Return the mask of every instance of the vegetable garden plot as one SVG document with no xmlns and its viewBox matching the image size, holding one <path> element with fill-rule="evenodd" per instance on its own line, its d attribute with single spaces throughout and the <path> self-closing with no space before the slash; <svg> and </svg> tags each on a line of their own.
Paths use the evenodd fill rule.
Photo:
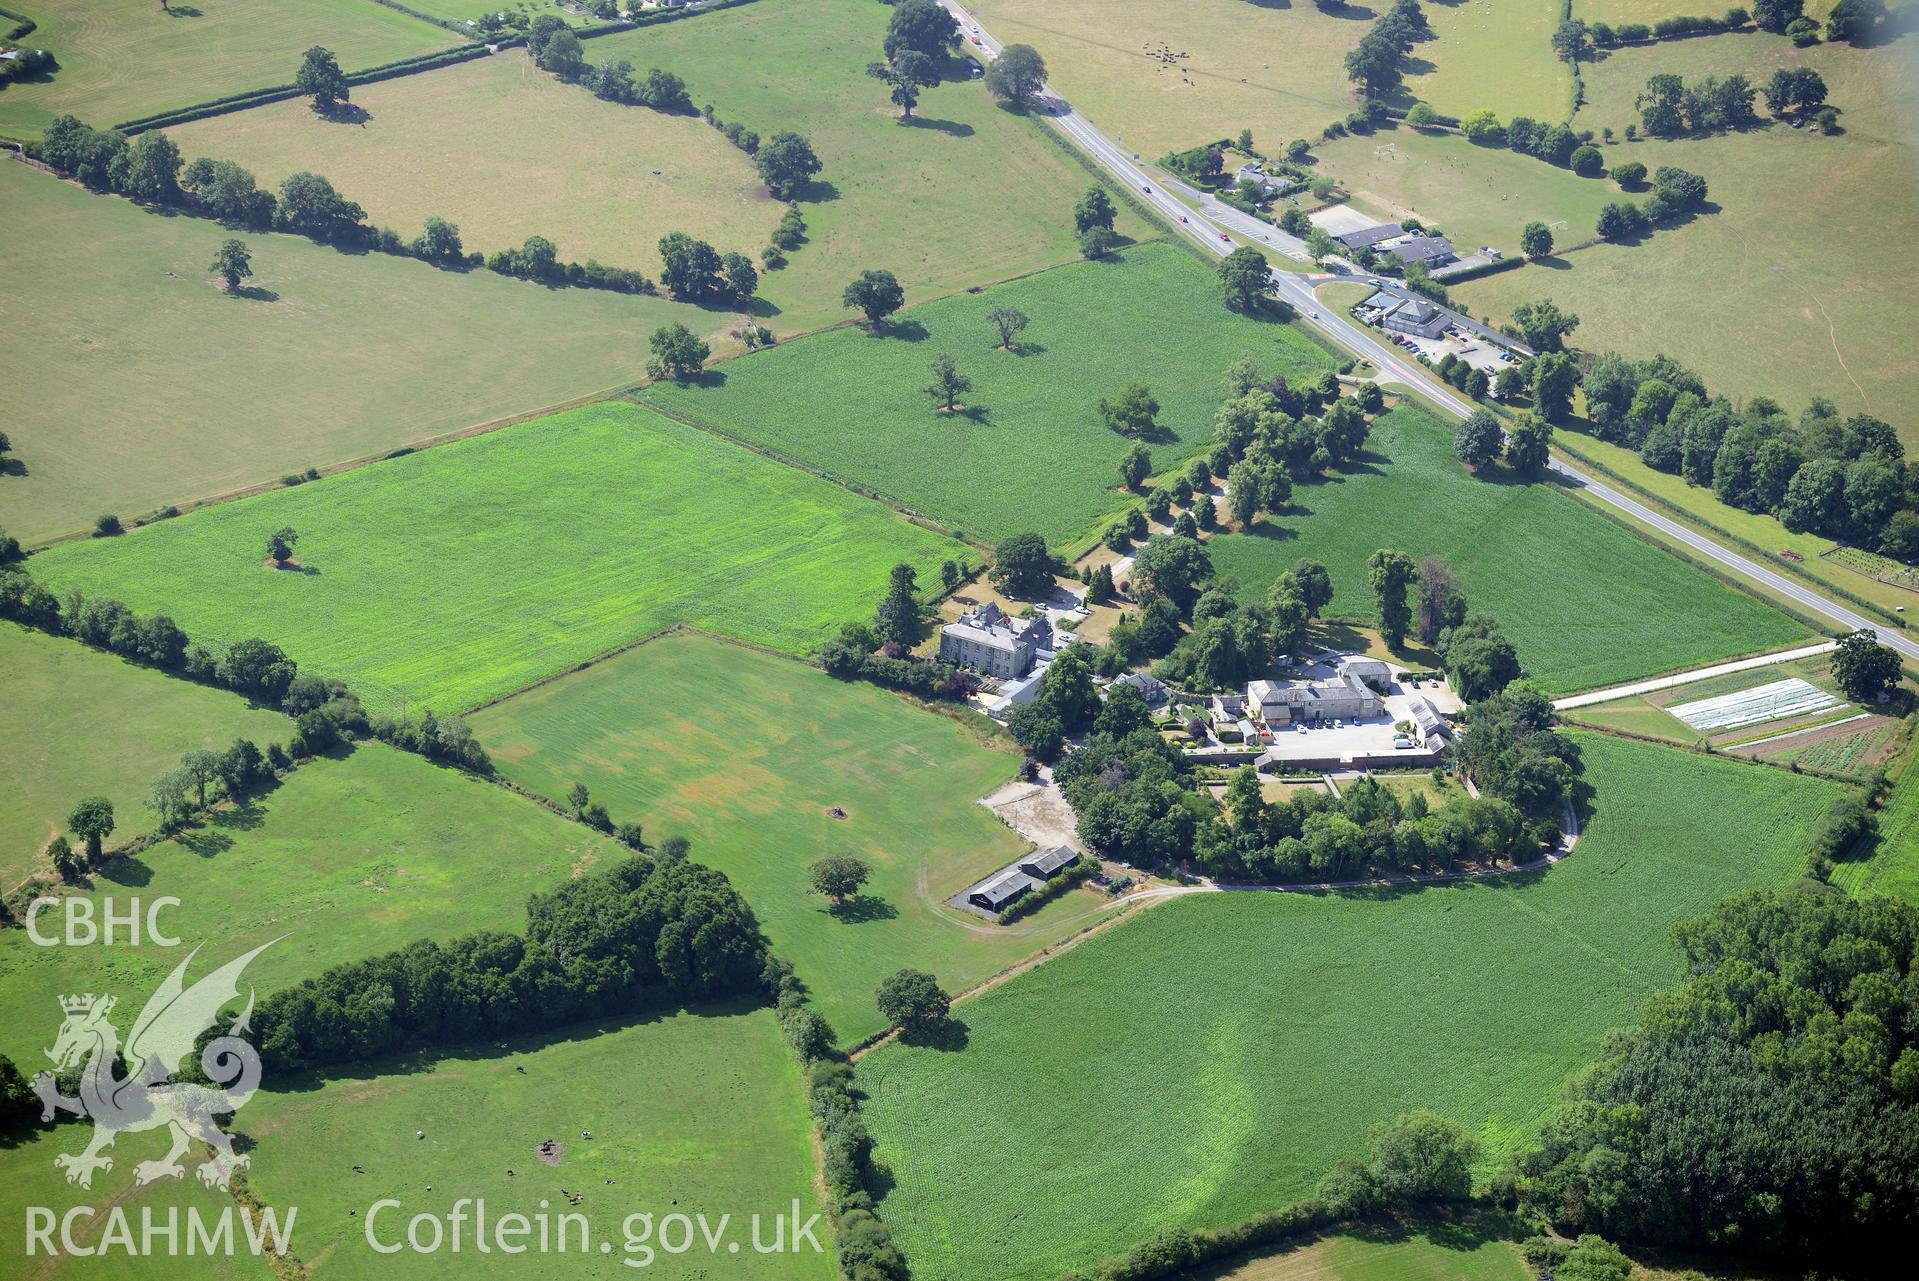
<svg viewBox="0 0 1919 1281">
<path fill-rule="evenodd" d="M 1669 707 L 1668 712 L 1696 730 L 1710 732 L 1736 728 L 1770 720 L 1822 711 L 1839 705 L 1838 698 L 1800 679 L 1795 678 L 1774 682 L 1728 694 Z"/>
</svg>

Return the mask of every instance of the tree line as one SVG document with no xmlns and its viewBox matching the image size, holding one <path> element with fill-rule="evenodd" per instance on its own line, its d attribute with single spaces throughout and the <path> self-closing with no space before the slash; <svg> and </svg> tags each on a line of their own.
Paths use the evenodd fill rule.
<svg viewBox="0 0 1919 1281">
<path fill-rule="evenodd" d="M 686 859 L 684 843 L 668 843 L 657 857 L 634 856 L 529 898 L 524 932 L 481 931 L 441 943 L 423 939 L 382 955 L 338 966 L 261 1000 L 253 1012 L 254 1035 L 267 1071 L 294 1072 L 362 1060 L 404 1049 L 453 1046 L 482 1039 L 762 991 L 768 957 L 754 913 L 722 873 Z"/>
<path fill-rule="evenodd" d="M 428 217 L 420 235 L 409 241 L 393 230 L 368 224 L 364 207 L 344 197 L 324 176 L 303 170 L 286 177 L 277 193 L 259 188 L 253 173 L 233 162 L 202 157 L 186 163 L 177 145 L 161 131 L 142 132 L 130 142 L 116 131 L 94 129 L 68 114 L 52 120 L 32 152 L 48 166 L 96 191 L 119 193 L 141 203 L 182 209 L 232 227 L 299 234 L 321 243 L 412 258 L 445 268 L 463 270 L 484 266 L 495 272 L 555 285 L 570 285 L 638 294 L 656 293 L 654 283 L 640 272 L 597 263 L 562 262 L 553 241 L 533 235 L 518 249 L 500 250 L 489 256 L 465 250 L 458 226 L 438 216 Z"/>
<path fill-rule="evenodd" d="M 1610 352 L 1593 360 L 1580 382 L 1596 436 L 1636 451 L 1650 468 L 1678 476 L 1740 510 L 1772 514 L 1791 532 L 1816 534 L 1851 543 L 1905 562 L 1919 560 L 1919 474 L 1906 464 L 1902 442 L 1889 424 L 1868 414 L 1841 415 L 1829 399 L 1814 397 L 1795 421 L 1770 397 L 1753 397 L 1737 408 L 1727 397 L 1710 393 L 1700 376 L 1664 354 L 1636 362 Z"/>
</svg>

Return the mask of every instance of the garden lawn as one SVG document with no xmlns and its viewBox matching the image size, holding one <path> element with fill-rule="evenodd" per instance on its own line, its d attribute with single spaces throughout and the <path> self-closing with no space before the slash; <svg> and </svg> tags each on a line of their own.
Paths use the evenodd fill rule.
<svg viewBox="0 0 1919 1281">
<path fill-rule="evenodd" d="M 31 1074 L 59 1021 L 58 994 L 106 990 L 120 998 L 123 1034 L 145 999 L 193 947 L 205 946 L 190 973 L 200 975 L 261 944 L 278 938 L 246 971 L 262 997 L 339 963 L 401 947 L 419 938 L 445 939 L 479 930 L 523 930 L 527 895 L 552 889 L 590 866 L 625 856 L 624 848 L 496 785 L 379 744 L 366 744 L 345 757 L 313 760 L 246 805 L 219 810 L 207 824 L 94 873 L 87 897 L 114 900 L 122 913 L 133 898 L 176 897 L 180 905 L 160 911 L 159 925 L 183 944 L 176 949 L 128 944 L 123 934 L 113 946 L 37 947 L 20 928 L 0 934 L 0 1050 Z M 58 910 L 39 919 L 41 934 L 60 935 Z"/>
<path fill-rule="evenodd" d="M 373 1252 L 365 1234 L 368 1208 L 383 1197 L 399 1201 L 369 1225 L 383 1243 L 403 1242 L 408 1219 L 422 1211 L 444 1217 L 463 1198 L 483 1199 L 488 1222 L 514 1212 L 553 1223 L 555 1246 L 539 1256 L 542 1275 L 604 1278 L 644 1266 L 644 1276 L 833 1281 L 833 1240 L 815 1190 L 815 1161 L 800 1069 L 783 1042 L 771 1010 L 735 1004 L 694 1009 L 632 1023 L 592 1025 L 495 1047 L 377 1061 L 350 1076 L 259 1095 L 237 1117 L 255 1143 L 250 1180 L 267 1204 L 301 1207 L 302 1253 L 315 1280 L 388 1276 L 396 1263 Z M 702 1215 L 713 1231 L 730 1215 L 715 1259 L 695 1231 L 692 1251 L 672 1255 L 626 1216 Z M 773 1242 L 773 1217 L 784 1216 L 790 1245 L 795 1203 L 800 1221 L 819 1213 L 813 1234 L 821 1246 L 763 1255 L 752 1250 L 752 1217 L 759 1214 L 763 1244 Z M 464 1278 L 476 1275 L 470 1235 L 465 1252 L 402 1255 L 407 1277 Z M 559 1249 L 560 1215 L 581 1215 L 591 1226 L 589 1249 L 581 1250 L 577 1225 Z M 564 1148 L 557 1167 L 541 1163 L 536 1147 L 550 1137 Z M 584 1197 L 575 1209 L 558 1195 L 561 1188 Z"/>
<path fill-rule="evenodd" d="M 1094 404 L 1134 380 L 1147 384 L 1162 406 L 1151 447 L 1154 471 L 1167 471 L 1210 446 L 1225 371 L 1241 353 L 1253 353 L 1267 375 L 1316 376 L 1335 362 L 1297 326 L 1226 312 L 1211 271 L 1171 245 L 1145 245 L 1106 261 L 1079 264 L 903 312 L 880 334 L 850 327 L 735 359 L 700 384 L 654 384 L 641 394 L 645 402 L 903 504 L 975 539 L 993 543 L 1015 532 L 1040 532 L 1054 546 L 1086 537 L 1106 518 L 1139 500 L 1120 489 L 1118 463 L 1133 442 L 1102 425 Z M 931 359 L 941 351 L 951 352 L 974 387 L 961 398 L 968 412 L 948 415 L 925 393 Z M 1031 318 L 1015 352 L 1001 351 L 987 313 L 1004 305 Z"/>
<path fill-rule="evenodd" d="M 707 637 L 681 634 L 663 638 L 489 708 L 475 717 L 474 728 L 508 778 L 549 797 L 563 798 L 577 780 L 618 819 L 643 821 L 649 842 L 683 834 L 693 840 L 692 858 L 725 871 L 749 901 L 779 953 L 790 958 L 842 1041 L 853 1042 L 884 1027 L 872 1001 L 878 982 L 904 965 L 928 970 L 957 992 L 1036 952 L 1100 910 L 1089 895 L 1072 895 L 1013 925 L 1000 928 L 941 902 L 1017 857 L 1028 846 L 976 801 L 1012 777 L 1018 760 L 1000 742 L 975 739 L 988 725 L 974 714 L 939 714 L 869 685 L 837 681 L 807 666 Z M 843 855 L 866 861 L 874 875 L 851 910 L 837 915 L 807 886 L 806 866 L 819 858 Z"/>
<path fill-rule="evenodd" d="M 1844 132 L 1836 137 L 1766 122 L 1745 131 L 1698 138 L 1617 144 L 1603 149 L 1608 164 L 1676 165 L 1706 177 L 1715 211 L 1631 245 L 1605 245 L 1564 256 L 1563 262 L 1485 277 L 1454 288 L 1454 301 L 1504 322 L 1516 304 L 1547 295 L 1582 318 L 1572 340 L 1582 348 L 1643 358 L 1662 351 L 1698 370 L 1712 390 L 1740 400 L 1772 395 L 1795 416 L 1813 394 L 1828 396 L 1844 413 L 1869 412 L 1895 425 L 1910 449 L 1919 444 L 1919 359 L 1907 336 L 1919 325 L 1919 261 L 1882 251 L 1887 228 L 1909 227 L 1919 215 L 1919 145 L 1909 123 L 1919 111 L 1919 42 L 1905 36 L 1870 48 L 1823 44 L 1802 51 L 1780 36 L 1720 35 L 1622 50 L 1584 70 L 1590 102 L 1575 119 L 1575 128 L 1623 127 L 1638 120 L 1631 101 L 1652 74 L 1676 71 L 1691 81 L 1740 72 L 1762 86 L 1776 67 L 1806 65 L 1821 72 Z"/>
<path fill-rule="evenodd" d="M 1175 6 L 1148 0 L 982 0 L 969 6 L 997 39 L 1036 47 L 1047 63 L 1050 85 L 1102 130 L 1150 162 L 1165 154 L 1252 130 L 1257 148 L 1278 156 L 1292 137 L 1316 139 L 1327 123 L 1342 119 L 1359 105 L 1342 62 L 1371 24 L 1361 7 L 1326 13 L 1310 4 L 1247 3 L 1243 0 L 1187 0 Z M 1168 65 L 1156 54 L 1187 54 Z"/>
<path fill-rule="evenodd" d="M 117 538 L 63 544 L 33 559 L 36 573 L 62 593 L 71 587 L 118 597 L 140 612 L 168 611 L 195 639 L 228 643 L 253 635 L 277 642 L 303 667 L 346 679 L 374 712 L 463 711 L 662 628 L 686 622 L 796 653 L 811 651 L 849 619 L 869 615 L 883 594 L 891 565 L 904 560 L 931 584 L 941 561 L 970 550 L 825 482 L 625 402 L 590 406 L 301 485 L 209 508 Z M 264 562 L 264 537 L 285 525 L 299 531 L 298 569 L 275 570 Z"/>
<path fill-rule="evenodd" d="M 1469 475 L 1454 457 L 1452 432 L 1420 408 L 1403 404 L 1374 423 L 1366 466 L 1322 483 L 1296 486 L 1285 513 L 1265 517 L 1249 532 L 1219 536 L 1206 543 L 1220 577 L 1237 579 L 1245 598 L 1263 600 L 1272 581 L 1301 557 L 1319 560 L 1331 569 L 1336 591 L 1330 615 L 1369 618 L 1376 609 L 1364 563 L 1380 547 L 1450 562 L 1462 581 L 1470 610 L 1491 613 L 1515 645 L 1527 672 L 1551 693 L 1593 688 L 1786 645 L 1807 635 L 1799 623 L 1695 568 L 1543 483 L 1519 483 L 1505 472 L 1488 481 Z"/>
<path fill-rule="evenodd" d="M 864 73 L 878 57 L 890 10 L 869 0 L 763 0 L 741 8 L 589 40 L 585 54 L 596 66 L 624 58 L 641 71 L 656 66 L 682 76 L 694 102 L 769 137 L 786 130 L 808 137 L 824 169 L 800 194 L 808 241 L 789 255 L 790 266 L 762 277 L 760 292 L 771 329 L 783 337 L 848 318 L 840 298 L 845 285 L 867 268 L 892 269 L 913 303 L 1078 258 L 1073 205 L 1095 179 L 1070 153 L 1040 133 L 1044 126 L 999 108 L 958 58 L 949 63 L 946 83 L 924 92 L 912 122 L 901 122 L 884 85 Z M 1141 216 L 1122 210 L 1119 233 L 1136 239 L 1156 231 Z M 697 219 L 687 219 L 682 229 L 702 236 Z"/>
<path fill-rule="evenodd" d="M 460 275 L 384 254 L 346 255 L 291 235 L 247 235 L 255 273 L 247 295 L 227 297 L 208 265 L 229 231 L 208 220 L 149 213 L 16 164 L 0 164 L 0 201 L 11 233 L 0 239 L 0 317 L 10 356 L 6 430 L 25 475 L 0 473 L 0 525 L 30 544 L 88 529 L 103 511 L 125 518 L 408 444 L 638 381 L 646 362 L 646 334 L 673 319 L 713 335 L 725 318 L 664 300 L 580 289 L 554 290 L 481 272 Z"/>
<path fill-rule="evenodd" d="M 767 197 L 750 159 L 697 116 L 673 115 L 605 102 L 536 68 L 521 50 L 355 89 L 352 102 L 370 115 L 362 127 L 328 123 L 298 99 L 206 120 L 169 131 L 188 156 L 214 156 L 239 162 L 274 187 L 295 170 L 317 171 L 366 208 L 369 221 L 413 238 L 432 214 L 458 224 L 468 252 L 515 248 L 536 233 L 556 243 L 562 261 L 596 260 L 660 276 L 657 243 L 664 231 L 679 228 L 713 243 L 722 252 L 737 251 L 757 259 L 783 208 Z"/>
<path fill-rule="evenodd" d="M 22 43 L 54 53 L 60 65 L 49 79 L 11 83 L 0 91 L 0 134 L 35 137 L 54 116 L 69 112 L 98 127 L 249 90 L 291 83 L 306 49 L 318 43 L 331 49 L 348 72 L 462 43 L 455 34 L 369 0 L 211 0 L 173 5 L 171 13 L 146 0 L 36 0 L 15 7 L 39 24 Z"/>
<path fill-rule="evenodd" d="M 1533 1133 L 1569 1074 L 1592 1058 L 1609 1030 L 1635 1020 L 1647 995 L 1681 978 L 1669 930 L 1739 890 L 1784 886 L 1799 872 L 1812 828 L 1840 788 L 1812 777 L 1580 733 L 1588 808 L 1585 834 L 1572 857 L 1544 873 L 1341 896 L 1229 892 L 1178 897 L 955 1009 L 966 1030 L 961 1051 L 889 1043 L 858 1064 L 877 1155 L 895 1179 L 880 1209 L 922 1281 L 979 1277 L 1040 1278 L 1090 1266 L 1168 1225 L 1224 1225 L 1304 1196 L 1337 1158 L 1364 1155 L 1367 1128 L 1415 1108 L 1430 1108 L 1479 1132 L 1486 1172 Z M 1022 1112 L 1017 1144 L 982 1136 L 975 1119 L 1010 1097 L 1045 1101 Z"/>
<path fill-rule="evenodd" d="M 0 801 L 0 890 L 10 890 L 31 872 L 51 875 L 51 866 L 39 855 L 50 839 L 65 828 L 66 815 L 83 796 L 105 795 L 114 805 L 118 828 L 106 843 L 116 845 L 149 828 L 151 817 L 142 807 L 154 778 L 177 765 L 181 754 L 198 749 L 224 750 L 236 737 L 249 737 L 261 744 L 289 737 L 293 724 L 277 712 L 254 708 L 235 695 L 160 674 L 74 642 L 0 622 L 0 726 L 6 726 L 7 785 Z"/>
<path fill-rule="evenodd" d="M 1503 121 L 1519 114 L 1554 124 L 1568 119 L 1573 104 L 1571 68 L 1557 58 L 1549 41 L 1562 16 L 1559 7 L 1530 0 L 1467 0 L 1463 3 L 1433 3 L 1423 6 L 1434 38 L 1413 46 L 1403 89 L 1411 98 L 1429 102 L 1441 113 L 1461 118 L 1482 107 L 1494 110 Z"/>
</svg>

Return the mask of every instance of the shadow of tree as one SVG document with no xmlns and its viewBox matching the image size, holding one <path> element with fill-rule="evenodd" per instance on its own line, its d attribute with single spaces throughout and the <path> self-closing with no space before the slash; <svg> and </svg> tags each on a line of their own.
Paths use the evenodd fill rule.
<svg viewBox="0 0 1919 1281">
<path fill-rule="evenodd" d="M 844 900 L 840 904 L 824 909 L 827 914 L 844 923 L 854 924 L 875 921 L 896 919 L 899 914 L 898 909 L 884 899 L 874 895 L 861 893 Z"/>
</svg>

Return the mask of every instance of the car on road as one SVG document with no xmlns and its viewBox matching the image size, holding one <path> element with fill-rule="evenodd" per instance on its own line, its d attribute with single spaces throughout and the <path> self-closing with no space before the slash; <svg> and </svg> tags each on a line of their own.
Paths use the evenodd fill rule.
<svg viewBox="0 0 1919 1281">
<path fill-rule="evenodd" d="M 971 36 L 971 43 L 976 46 L 982 46 L 982 41 L 978 35 Z"/>
<path fill-rule="evenodd" d="M 1150 185 L 1143 184 L 1141 188 L 1142 192 L 1149 194 L 1153 191 Z"/>
<path fill-rule="evenodd" d="M 1189 222 L 1186 215 L 1181 214 L 1178 219 L 1180 223 L 1185 223 Z"/>
<path fill-rule="evenodd" d="M 1310 319 L 1320 319 L 1320 314 L 1315 309 L 1309 312 Z"/>
<path fill-rule="evenodd" d="M 1230 242 L 1230 237 L 1228 233 L 1222 230 L 1219 234 L 1219 238 L 1223 241 Z"/>
</svg>

